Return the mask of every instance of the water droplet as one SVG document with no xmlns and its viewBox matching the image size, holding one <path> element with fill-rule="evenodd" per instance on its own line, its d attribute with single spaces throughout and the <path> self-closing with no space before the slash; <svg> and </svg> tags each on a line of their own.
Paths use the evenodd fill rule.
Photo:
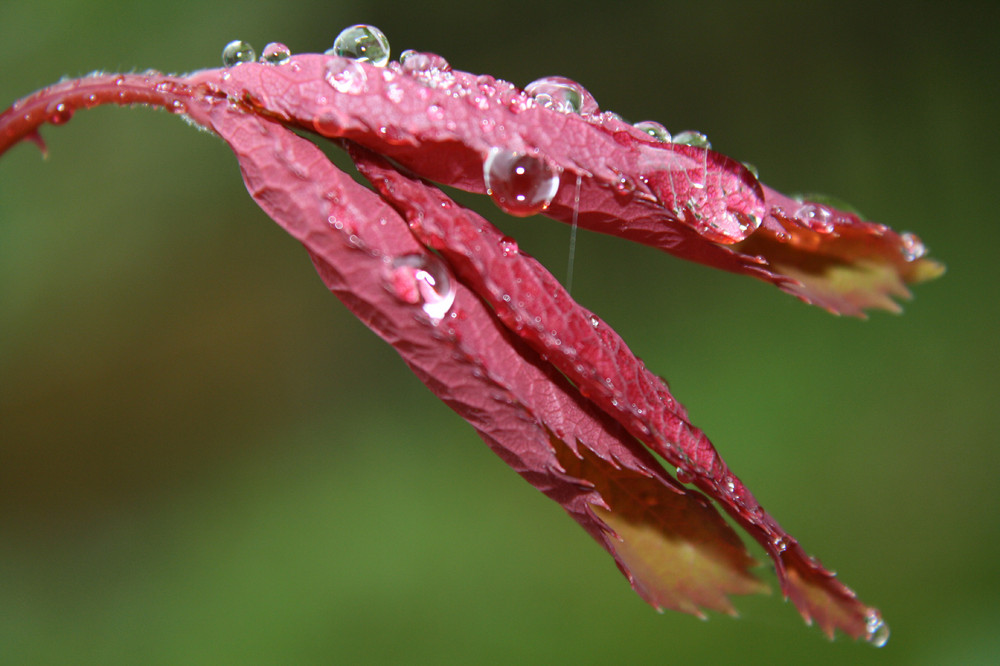
<svg viewBox="0 0 1000 666">
<path fill-rule="evenodd" d="M 915 261 L 926 255 L 927 251 L 926 247 L 918 236 L 910 232 L 904 232 L 900 234 L 902 243 L 902 250 L 904 258 L 909 262 Z"/>
<path fill-rule="evenodd" d="M 487 192 L 502 210 L 512 215 L 522 217 L 539 213 L 547 208 L 558 191 L 560 177 L 543 161 L 530 155 L 493 147 L 484 162 L 484 180 Z"/>
<path fill-rule="evenodd" d="M 227 44 L 222 51 L 222 60 L 225 67 L 230 67 L 244 63 L 256 61 L 256 54 L 252 46 L 248 43 L 241 40 L 234 40 Z"/>
<path fill-rule="evenodd" d="M 426 110 L 426 114 L 431 121 L 436 123 L 443 121 L 445 117 L 445 113 L 443 108 L 436 104 L 431 104 Z"/>
<path fill-rule="evenodd" d="M 632 178 L 620 170 L 614 167 L 610 167 L 611 171 L 615 174 L 613 181 L 613 188 L 615 189 L 617 196 L 624 197 L 631 197 L 634 193 L 636 189 L 636 183 Z"/>
<path fill-rule="evenodd" d="M 781 553 L 786 551 L 788 547 L 787 540 L 782 536 L 777 536 L 773 538 L 772 543 L 774 548 L 777 552 Z"/>
<path fill-rule="evenodd" d="M 504 256 L 510 256 L 519 254 L 519 248 L 516 240 L 506 236 L 504 236 L 499 242 L 501 250 Z M 505 299 L 509 301 L 509 296 Z"/>
<path fill-rule="evenodd" d="M 435 255 L 411 254 L 397 257 L 388 265 L 388 272 L 385 278 L 390 291 L 403 301 L 415 305 L 419 305 L 435 325 L 444 318 L 454 302 L 456 295 L 456 288 L 447 268 L 441 259 Z"/>
<path fill-rule="evenodd" d="M 801 203 L 812 203 L 836 209 L 853 214 L 862 219 L 865 217 L 858 209 L 848 202 L 838 197 L 820 193 L 794 193 L 789 197 Z"/>
<path fill-rule="evenodd" d="M 570 79 L 563 77 L 553 76 L 538 79 L 525 86 L 524 91 L 542 106 L 563 113 L 591 114 L 598 110 L 598 106 L 592 95 L 580 84 Z"/>
<path fill-rule="evenodd" d="M 673 136 L 673 143 L 703 148 L 707 149 L 711 149 L 711 144 L 706 135 L 700 132 L 688 130 L 679 133 Z"/>
<path fill-rule="evenodd" d="M 383 67 L 388 64 L 390 56 L 390 48 L 388 40 L 384 34 L 376 27 L 364 24 L 358 24 L 347 28 L 340 33 L 335 40 L 332 47 L 325 54 L 351 58 L 363 62 L 369 62 L 378 67 Z"/>
<path fill-rule="evenodd" d="M 757 167 L 751 163 L 747 162 L 742 162 L 742 164 L 755 178 L 759 179 L 759 171 Z"/>
<path fill-rule="evenodd" d="M 875 647 L 884 647 L 887 643 L 890 637 L 890 629 L 888 625 L 882 618 L 880 614 L 877 610 L 871 610 L 867 617 L 865 640 Z"/>
<path fill-rule="evenodd" d="M 420 72 L 424 72 L 435 69 L 442 71 L 450 71 L 451 67 L 447 60 L 441 56 L 433 53 L 423 52 L 419 52 L 409 48 L 400 55 L 399 61 L 404 71 L 412 73 Z"/>
<path fill-rule="evenodd" d="M 795 212 L 795 217 L 806 224 L 809 228 L 820 233 L 831 233 L 835 230 L 831 219 L 832 215 L 829 209 L 823 205 L 810 202 L 806 202 Z"/>
<path fill-rule="evenodd" d="M 385 95 L 387 99 L 395 104 L 399 104 L 405 97 L 405 90 L 397 83 L 393 82 L 386 85 L 385 90 Z"/>
<path fill-rule="evenodd" d="M 46 110 L 46 114 L 48 122 L 54 125 L 61 125 L 66 123 L 72 118 L 74 111 L 70 106 L 62 102 L 57 102 L 48 106 Z"/>
<path fill-rule="evenodd" d="M 599 318 L 595 315 L 590 315 L 590 322 L 593 328 L 598 328 L 600 324 L 600 322 Z"/>
<path fill-rule="evenodd" d="M 289 61 L 291 57 L 291 51 L 285 44 L 273 42 L 266 45 L 260 58 L 261 63 L 274 64 L 283 64 Z"/>
<path fill-rule="evenodd" d="M 363 67 L 355 60 L 332 60 L 325 65 L 325 79 L 331 86 L 339 92 L 347 94 L 357 94 L 363 92 L 367 85 L 367 76 Z"/>
<path fill-rule="evenodd" d="M 685 469 L 678 467 L 676 470 L 676 474 L 677 480 L 681 483 L 685 484 L 689 484 L 694 481 L 694 477 L 693 473 Z"/>
<path fill-rule="evenodd" d="M 659 141 L 664 142 L 671 142 L 672 138 L 668 130 L 661 124 L 655 121 L 641 121 L 634 124 L 634 127 L 642 131 Z"/>
</svg>

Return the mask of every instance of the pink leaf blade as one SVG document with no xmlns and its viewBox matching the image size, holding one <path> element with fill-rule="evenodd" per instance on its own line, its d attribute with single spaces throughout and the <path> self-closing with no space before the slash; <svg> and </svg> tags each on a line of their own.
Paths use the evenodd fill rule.
<svg viewBox="0 0 1000 666">
<path fill-rule="evenodd" d="M 575 302 L 553 276 L 483 218 L 451 201 L 443 192 L 401 172 L 366 150 L 351 148 L 352 157 L 382 195 L 404 214 L 416 236 L 426 245 L 442 253 L 466 283 L 495 310 L 500 320 L 575 383 L 582 394 L 626 427 L 632 435 L 677 467 L 678 473 L 697 486 L 726 509 L 771 555 L 784 590 L 807 620 L 818 618 L 824 630 L 841 629 L 853 637 L 864 636 L 869 617 L 878 612 L 860 603 L 855 594 L 804 553 L 795 540 L 768 515 L 736 475 L 732 473 L 704 434 L 688 422 L 685 410 L 671 396 L 665 384 L 638 360 L 613 330 Z"/>
<path fill-rule="evenodd" d="M 560 173 L 560 187 L 545 215 L 652 246 L 689 260 L 768 281 L 804 300 L 839 314 L 862 316 L 867 308 L 899 310 L 892 297 L 907 297 L 906 284 L 937 277 L 943 268 L 928 259 L 915 259 L 912 266 L 894 260 L 920 243 L 913 235 L 882 234 L 882 225 L 842 224 L 844 231 L 862 241 L 845 247 L 884 246 L 874 264 L 868 253 L 841 252 L 835 268 L 817 272 L 811 249 L 801 244 L 774 249 L 776 217 L 782 215 L 777 192 L 762 186 L 744 166 L 715 151 L 660 142 L 614 116 L 567 114 L 543 107 L 509 83 L 452 69 L 432 75 L 307 54 L 294 58 L 297 69 L 277 69 L 251 63 L 228 72 L 224 81 L 217 70 L 200 73 L 195 79 L 219 93 L 243 100 L 285 122 L 334 138 L 348 138 L 389 157 L 429 179 L 477 193 L 485 189 L 477 170 L 493 147 L 537 155 Z M 255 87 L 273 94 L 245 94 L 263 79 L 268 84 Z M 344 88 L 344 72 L 357 86 Z M 832 209 L 845 222 L 848 216 Z M 808 228 L 804 219 L 795 225 Z"/>
<path fill-rule="evenodd" d="M 486 308 L 460 284 L 452 316 L 436 326 L 397 303 L 382 285 L 371 285 L 371 267 L 356 271 L 350 267 L 359 262 L 385 264 L 391 252 L 420 252 L 410 237 L 397 238 L 405 228 L 379 200 L 327 163 L 313 146 L 276 125 L 227 112 L 207 120 L 236 150 L 249 191 L 270 216 L 306 245 L 325 283 L 380 336 L 391 342 L 414 372 L 440 397 L 475 427 L 486 442 L 520 474 L 560 504 L 610 551 L 637 591 L 653 604 L 703 616 L 701 608 L 734 613 L 727 596 L 767 590 L 749 571 L 753 562 L 732 530 L 698 493 L 678 487 L 654 459 L 616 423 L 580 397 L 564 379 L 518 339 L 499 327 Z M 343 221 L 344 228 L 331 232 L 315 209 Z M 378 225 L 354 225 L 350 219 L 377 215 Z M 304 184 L 295 174 L 307 167 L 311 178 Z M 257 156 L 282 155 L 277 164 L 269 157 L 259 162 Z M 442 344 L 452 350 L 442 358 Z M 355 241 L 334 238 L 340 233 Z"/>
</svg>

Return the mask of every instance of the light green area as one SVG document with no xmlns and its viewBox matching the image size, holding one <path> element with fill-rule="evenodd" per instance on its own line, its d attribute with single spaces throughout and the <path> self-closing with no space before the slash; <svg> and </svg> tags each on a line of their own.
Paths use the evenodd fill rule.
<svg viewBox="0 0 1000 666">
<path fill-rule="evenodd" d="M 784 191 L 821 191 L 851 201 L 871 219 L 918 233 L 949 273 L 920 287 L 902 317 L 877 313 L 866 322 L 834 318 L 752 280 L 710 271 L 612 238 L 580 232 L 573 294 L 619 331 L 670 386 L 769 510 L 867 601 L 881 608 L 894 633 L 885 650 L 824 639 L 776 596 L 738 600 L 742 619 L 657 615 L 632 593 L 609 559 L 562 511 L 519 479 L 323 289 L 303 251 L 252 205 L 226 146 L 164 113 L 117 108 L 78 112 L 67 126 L 45 128 L 50 159 L 24 144 L 0 160 L 0 663 L 323 663 L 542 663 L 993 664 L 1000 653 L 1000 577 L 998 356 L 998 132 L 996 3 L 922 7 L 864 3 L 650 3 L 627 10 L 609 3 L 394 3 L 268 2 L 81 3 L 40 1 L 0 8 L 1 105 L 61 77 L 95 71 L 218 67 L 222 46 L 235 39 L 322 53 L 344 26 L 369 22 L 385 31 L 394 54 L 412 48 L 440 53 L 459 69 L 488 72 L 521 84 L 558 74 L 584 83 L 604 109 L 710 135 L 715 148 L 758 166 L 763 180 Z M 542 218 L 506 221 L 487 199 L 483 210 L 562 277 L 570 230 Z"/>
</svg>

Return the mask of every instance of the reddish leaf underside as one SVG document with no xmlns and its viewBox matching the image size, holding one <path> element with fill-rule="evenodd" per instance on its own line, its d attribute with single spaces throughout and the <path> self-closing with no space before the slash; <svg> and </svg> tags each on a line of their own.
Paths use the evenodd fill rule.
<svg viewBox="0 0 1000 666">
<path fill-rule="evenodd" d="M 942 272 L 913 234 L 902 235 L 819 201 L 792 199 L 763 186 L 743 165 L 710 150 L 658 141 L 609 113 L 568 114 L 544 107 L 507 82 L 451 70 L 437 57 L 427 69 L 383 68 L 334 56 L 305 54 L 279 64 L 251 63 L 179 77 L 157 74 L 96 76 L 57 84 L 18 102 L 0 116 L 0 153 L 25 137 L 42 145 L 37 130 L 43 123 L 64 124 L 76 109 L 107 103 L 159 105 L 223 136 L 237 155 L 249 193 L 272 218 L 305 245 L 324 283 L 364 322 L 393 346 L 430 389 L 477 429 L 483 440 L 522 476 L 558 503 L 611 553 L 638 593 L 652 605 L 701 615 L 705 609 L 734 613 L 728 596 L 765 590 L 749 571 L 752 561 L 739 539 L 702 494 L 677 482 L 665 472 L 650 450 L 677 467 L 679 480 L 695 485 L 727 511 L 772 556 L 784 593 L 831 637 L 836 629 L 881 645 L 888 632 L 877 611 L 861 603 L 771 518 L 727 466 L 659 377 L 651 374 L 607 324 L 574 302 L 549 273 L 481 217 L 460 207 L 422 178 L 483 193 L 483 163 L 493 149 L 537 156 L 561 183 L 545 215 L 652 245 L 682 257 L 760 278 L 834 312 L 861 316 L 866 307 L 898 308 L 891 297 L 908 297 L 905 284 L 930 279 Z M 285 128 L 289 126 L 341 140 L 379 193 L 373 193 L 336 169 L 314 145 Z"/>
</svg>

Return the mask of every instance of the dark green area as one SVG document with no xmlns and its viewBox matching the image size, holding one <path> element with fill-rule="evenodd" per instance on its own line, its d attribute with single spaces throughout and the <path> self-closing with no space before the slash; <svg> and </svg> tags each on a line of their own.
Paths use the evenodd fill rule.
<svg viewBox="0 0 1000 666">
<path fill-rule="evenodd" d="M 993 664 L 1000 651 L 998 487 L 998 271 L 998 8 L 996 3 L 916 6 L 862 3 L 634 3 L 628 12 L 611 3 L 406 3 L 263 2 L 79 3 L 41 1 L 0 8 L 1 106 L 65 74 L 152 68 L 176 72 L 218 66 L 223 44 L 240 37 L 260 50 L 272 39 L 299 51 L 324 51 L 343 27 L 363 21 L 381 27 L 397 55 L 406 47 L 439 52 L 460 69 L 487 72 L 520 84 L 555 73 L 582 81 L 605 109 L 707 134 L 717 149 L 757 165 L 765 182 L 785 191 L 820 191 L 844 198 L 875 220 L 918 233 L 950 272 L 938 282 L 919 286 L 903 317 L 876 313 L 866 322 L 834 318 L 752 280 L 717 273 L 609 237 L 580 233 L 573 294 L 619 330 L 648 365 L 664 376 L 729 462 L 779 520 L 886 616 L 894 635 L 883 651 L 842 640 L 829 644 L 776 596 L 738 600 L 742 619 L 658 615 L 631 592 L 609 557 L 550 502 L 513 474 L 322 287 L 303 251 L 258 210 L 243 190 L 234 158 L 221 142 L 162 112 L 108 108 L 78 113 L 67 127 L 45 129 L 50 159 L 24 144 L 0 160 L 0 663 L 586 663 Z M 546 219 L 506 220 L 488 205 L 483 209 L 561 277 L 565 270 L 569 229 Z"/>
</svg>

